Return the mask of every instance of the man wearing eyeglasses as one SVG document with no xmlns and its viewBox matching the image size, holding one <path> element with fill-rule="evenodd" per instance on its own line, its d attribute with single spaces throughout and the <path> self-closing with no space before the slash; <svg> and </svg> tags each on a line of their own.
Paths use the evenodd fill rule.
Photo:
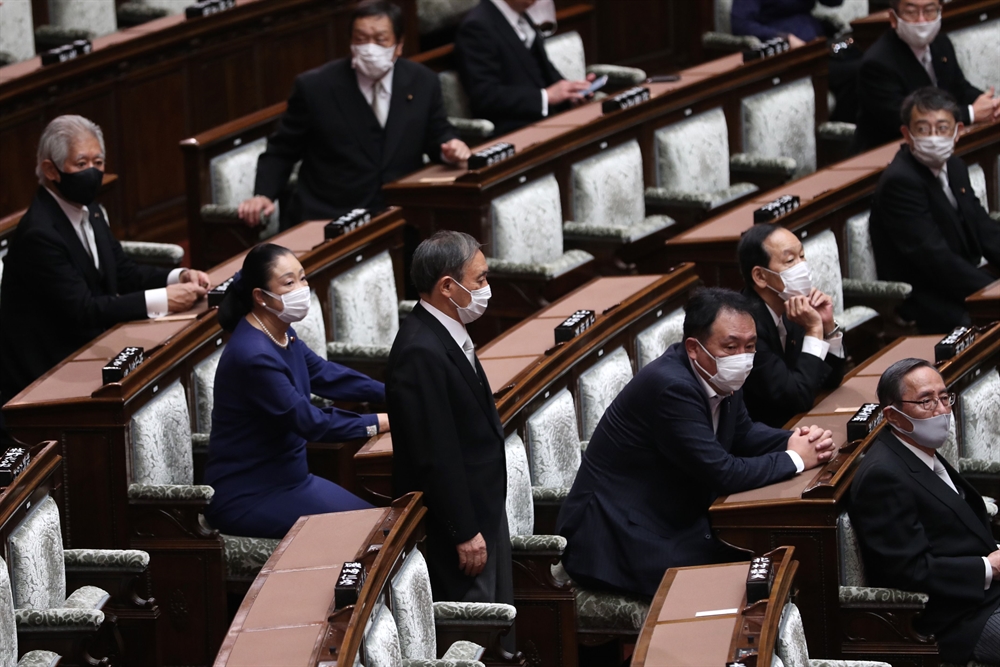
<svg viewBox="0 0 1000 667">
<path fill-rule="evenodd" d="M 942 333 L 971 322 L 964 301 L 967 296 L 991 283 L 995 279 L 981 267 L 983 258 L 1000 267 L 1000 225 L 991 219 L 974 193 L 966 164 L 953 155 L 955 143 L 963 127 L 958 106 L 951 96 L 937 88 L 927 87 L 916 91 L 903 102 L 901 131 L 906 141 L 882 175 L 875 191 L 870 220 L 870 233 L 879 279 L 908 282 L 914 290 L 899 309 L 899 315 L 908 321 L 915 321 L 922 334 Z"/>
<path fill-rule="evenodd" d="M 942 661 L 963 664 L 970 660 L 993 664 L 1000 663 L 1000 551 L 993 537 L 982 496 L 938 453 L 953 429 L 952 405 L 955 399 L 934 367 L 925 360 L 910 358 L 895 363 L 883 373 L 876 389 L 886 423 L 864 457 L 852 482 L 849 514 L 860 543 L 868 584 L 928 594 L 926 609 L 916 621 L 918 631 L 936 636 Z"/>
<path fill-rule="evenodd" d="M 941 4 L 939 0 L 890 0 L 889 18 L 892 29 L 881 36 L 866 52 L 861 65 L 859 77 L 859 114 L 854 146 L 860 151 L 874 148 L 900 137 L 896 118 L 906 96 L 921 87 L 935 86 L 952 94 L 960 103 L 960 120 L 967 124 L 986 121 L 1000 117 L 1000 98 L 994 98 L 994 89 L 984 92 L 967 81 L 955 54 L 955 50 L 949 38 L 941 33 Z"/>
</svg>

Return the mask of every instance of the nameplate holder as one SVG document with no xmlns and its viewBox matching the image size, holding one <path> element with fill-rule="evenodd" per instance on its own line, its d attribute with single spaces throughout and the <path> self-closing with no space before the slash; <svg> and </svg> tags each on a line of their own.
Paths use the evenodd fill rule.
<svg viewBox="0 0 1000 667">
<path fill-rule="evenodd" d="M 957 356 L 972 345 L 976 339 L 976 334 L 975 330 L 969 327 L 958 327 L 953 330 L 944 338 L 936 344 L 934 350 L 936 363 L 951 359 Z"/>
<path fill-rule="evenodd" d="M 757 661 L 758 655 L 755 649 L 738 649 L 739 654 L 736 661 L 726 663 L 726 667 L 757 667 Z"/>
<path fill-rule="evenodd" d="M 201 0 L 193 5 L 186 7 L 185 12 L 186 19 L 193 19 L 208 16 L 230 9 L 235 6 L 236 0 Z"/>
<path fill-rule="evenodd" d="M 595 310 L 578 310 L 560 324 L 555 329 L 555 341 L 557 345 L 568 341 L 578 336 L 595 324 L 596 318 Z"/>
<path fill-rule="evenodd" d="M 341 572 L 335 585 L 335 609 L 340 609 L 344 607 L 356 604 L 365 581 L 366 575 L 364 568 L 360 562 L 348 562 L 343 564 Z"/>
<path fill-rule="evenodd" d="M 881 423 L 883 419 L 883 415 L 878 403 L 866 403 L 861 406 L 850 419 L 847 424 L 847 438 L 848 442 L 862 440 L 870 435 Z"/>
<path fill-rule="evenodd" d="M 746 582 L 746 586 L 747 604 L 749 605 L 769 597 L 774 577 L 774 571 L 772 562 L 770 558 L 766 556 L 754 558 L 751 563 Z"/>
<path fill-rule="evenodd" d="M 0 457 L 0 487 L 7 487 L 26 469 L 30 462 L 30 454 L 27 449 L 20 447 L 10 447 Z"/>
<path fill-rule="evenodd" d="M 367 210 L 362 208 L 358 208 L 326 224 L 324 228 L 324 239 L 329 240 L 341 236 L 370 223 L 372 218 L 371 213 Z"/>
<path fill-rule="evenodd" d="M 137 368 L 144 361 L 144 349 L 140 347 L 126 347 L 117 355 L 108 362 L 102 369 L 102 379 L 104 384 L 107 384 L 121 381 Z"/>
<path fill-rule="evenodd" d="M 92 52 L 92 45 L 89 40 L 81 39 L 68 44 L 51 49 L 41 54 L 41 61 L 43 66 L 61 63 L 86 55 Z"/>
<path fill-rule="evenodd" d="M 235 279 L 234 275 L 222 283 L 210 289 L 207 294 L 207 299 L 208 307 L 211 308 L 220 306 L 225 296 L 226 292 Z"/>
<path fill-rule="evenodd" d="M 650 100 L 650 92 L 648 87 L 636 86 L 614 96 L 606 99 L 602 103 L 602 112 L 606 114 L 620 110 L 630 108 Z"/>
<path fill-rule="evenodd" d="M 800 197 L 793 195 L 782 195 L 782 196 L 768 203 L 754 211 L 754 223 L 765 223 L 773 221 L 799 208 L 800 204 Z"/>
<path fill-rule="evenodd" d="M 743 62 L 745 63 L 772 57 L 790 50 L 791 46 L 787 38 L 777 37 L 761 42 L 758 47 L 742 50 Z"/>
<path fill-rule="evenodd" d="M 508 142 L 498 142 L 474 153 L 468 158 L 468 168 L 471 170 L 476 170 L 492 166 L 498 163 L 511 158 L 515 155 L 516 150 L 514 145 Z"/>
</svg>

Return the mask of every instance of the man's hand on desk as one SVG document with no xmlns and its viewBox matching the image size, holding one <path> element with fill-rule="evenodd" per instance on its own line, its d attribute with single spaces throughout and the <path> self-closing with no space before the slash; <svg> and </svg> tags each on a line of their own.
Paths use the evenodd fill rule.
<svg viewBox="0 0 1000 667">
<path fill-rule="evenodd" d="M 472 539 L 457 546 L 459 561 L 459 568 L 465 574 L 470 577 L 479 575 L 485 567 L 488 555 L 485 540 L 479 532 Z"/>
<path fill-rule="evenodd" d="M 262 216 L 269 216 L 274 212 L 275 208 L 274 204 L 268 197 L 257 195 L 240 203 L 238 210 L 238 217 L 250 227 L 256 227 L 260 225 Z"/>
<path fill-rule="evenodd" d="M 588 80 L 578 81 L 570 81 L 563 79 L 551 85 L 546 90 L 550 107 L 556 106 L 564 102 L 569 101 L 574 105 L 582 103 L 585 99 L 581 92 L 587 90 L 594 75 L 588 75 Z"/>
<path fill-rule="evenodd" d="M 207 288 L 199 284 L 190 282 L 180 282 L 166 287 L 169 313 L 178 313 L 186 311 L 192 307 L 199 299 L 204 297 L 207 292 Z"/>
<path fill-rule="evenodd" d="M 973 122 L 986 122 L 1000 118 L 1000 97 L 995 97 L 995 90 L 992 86 L 990 89 L 982 94 L 973 102 L 972 106 L 974 113 Z"/>
<path fill-rule="evenodd" d="M 471 155 L 471 151 L 467 144 L 459 139 L 453 139 L 445 143 L 441 144 L 441 156 L 444 162 L 454 165 L 465 167 L 468 159 Z"/>
<path fill-rule="evenodd" d="M 807 470 L 826 463 L 837 453 L 832 437 L 832 432 L 814 425 L 809 427 L 801 427 L 795 430 L 788 440 L 787 450 L 796 452 L 801 458 Z"/>
<path fill-rule="evenodd" d="M 190 269 L 186 269 L 180 273 L 178 283 L 189 283 L 203 287 L 207 290 L 211 288 L 211 280 L 206 272 Z"/>
<path fill-rule="evenodd" d="M 992 569 L 993 577 L 994 581 L 1000 581 L 1000 549 L 989 554 L 987 558 Z"/>
</svg>

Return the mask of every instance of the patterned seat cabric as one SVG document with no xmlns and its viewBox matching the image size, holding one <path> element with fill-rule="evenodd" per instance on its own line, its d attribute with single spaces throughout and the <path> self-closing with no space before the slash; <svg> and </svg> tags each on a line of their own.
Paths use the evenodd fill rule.
<svg viewBox="0 0 1000 667">
<path fill-rule="evenodd" d="M 659 320 L 637 335 L 636 339 L 637 349 L 637 364 L 639 371 L 646 365 L 660 356 L 670 345 L 683 341 L 683 331 L 684 313 L 683 308 L 679 308 L 668 314 L 658 313 Z"/>
<path fill-rule="evenodd" d="M 969 82 L 982 90 L 988 90 L 991 86 L 1000 89 L 1000 58 L 996 56 L 997 46 L 1000 41 L 1000 18 L 990 20 L 947 33 L 954 46 L 959 65 Z"/>
<path fill-rule="evenodd" d="M 739 51 L 757 46 L 761 42 L 754 36 L 733 36 L 731 26 L 731 18 L 732 0 L 715 0 L 714 7 L 714 31 L 702 33 L 702 44 L 707 49 L 730 51 Z"/>
<path fill-rule="evenodd" d="M 395 276 L 392 261 L 387 250 L 362 262 L 350 270 L 330 280 L 329 297 L 333 341 L 327 345 L 327 355 L 330 360 L 351 359 L 382 360 L 386 359 L 399 326 L 399 315 L 400 303 L 397 297 Z"/>
<path fill-rule="evenodd" d="M 572 396 L 568 390 L 562 389 L 526 420 L 526 435 L 531 454 L 531 474 L 532 494 L 538 499 L 537 489 L 543 488 L 551 491 L 551 497 L 565 497 L 573 483 L 582 459 L 581 444 L 578 432 L 577 416 Z"/>
<path fill-rule="evenodd" d="M 840 579 L 839 600 L 842 605 L 877 603 L 879 608 L 889 608 L 896 607 L 912 609 L 923 607 L 929 599 L 927 594 L 904 591 L 896 589 L 867 586 L 864 564 L 859 543 L 847 512 L 842 512 L 837 519 L 837 530 L 840 570 Z"/>
<path fill-rule="evenodd" d="M 117 31 L 115 0 L 91 0 L 84 2 L 77 0 L 49 0 L 48 5 L 50 26 L 58 30 L 67 31 L 84 31 L 90 35 L 90 39 L 112 33 Z"/>
<path fill-rule="evenodd" d="M 869 0 L 843 0 L 842 5 L 831 7 L 817 3 L 811 13 L 815 17 L 834 27 L 838 38 L 852 31 L 851 22 L 856 19 L 868 16 L 870 12 Z"/>
<path fill-rule="evenodd" d="M 985 211 L 990 211 L 988 199 L 987 184 L 985 172 L 981 165 L 977 164 L 970 164 L 968 167 L 969 177 L 973 191 Z"/>
<path fill-rule="evenodd" d="M 407 659 L 403 657 L 397 625 L 392 613 L 384 604 L 380 604 L 371 617 L 363 639 L 362 646 L 355 664 L 360 664 L 366 667 L 484 667 L 481 662 L 474 660 L 447 658 L 442 659 L 424 658 Z"/>
<path fill-rule="evenodd" d="M 447 28 L 457 26 L 466 13 L 478 4 L 478 0 L 417 0 L 416 4 L 419 34 L 424 35 Z"/>
<path fill-rule="evenodd" d="M 589 73 L 599 77 L 608 75 L 608 85 L 612 87 L 623 87 L 637 85 L 646 79 L 646 72 L 641 69 L 614 65 L 596 64 L 587 67 L 583 39 L 577 31 L 569 31 L 545 38 L 543 44 L 548 58 L 557 71 L 567 80 L 583 81 Z"/>
<path fill-rule="evenodd" d="M 791 158 L 795 163 L 794 177 L 798 178 L 816 171 L 815 94 L 811 78 L 803 78 L 792 82 L 779 85 L 770 90 L 746 97 L 741 102 L 743 153 L 753 159 Z"/>
<path fill-rule="evenodd" d="M 453 70 L 446 70 L 438 74 L 444 106 L 449 122 L 454 126 L 460 137 L 464 140 L 476 141 L 484 139 L 492 135 L 495 129 L 495 124 L 486 119 L 473 118 L 468 97 L 461 83 L 458 73 Z"/>
<path fill-rule="evenodd" d="M 579 379 L 579 387 L 582 439 L 589 441 L 600 420 L 612 402 L 633 377 L 631 361 L 623 348 L 619 347 L 608 354 L 600 361 L 582 374 Z"/>
<path fill-rule="evenodd" d="M 35 46 L 33 28 L 32 0 L 7 0 L 0 7 L 0 63 L 18 62 L 30 59 L 35 56 Z"/>
<path fill-rule="evenodd" d="M 959 450 L 961 454 L 958 467 L 960 473 L 1000 473 L 1000 441 L 996 438 L 1000 430 L 1000 372 L 995 368 L 988 371 L 962 391 L 959 397 Z"/>
<path fill-rule="evenodd" d="M 844 282 L 844 290 L 852 295 L 880 297 L 902 300 L 909 296 L 913 287 L 907 283 L 896 281 L 878 281 L 875 259 L 869 231 L 870 210 L 848 218 L 846 226 L 848 265 L 848 278 Z"/>
<path fill-rule="evenodd" d="M 878 316 L 878 312 L 866 306 L 855 306 L 844 309 L 844 291 L 847 283 L 842 277 L 836 238 L 832 230 L 826 230 L 803 241 L 803 246 L 814 286 L 832 298 L 834 317 L 845 331 L 850 331 L 862 324 Z M 861 293 L 866 283 L 851 281 L 852 293 Z M 881 281 L 871 284 L 876 286 L 873 290 L 884 285 Z"/>
<path fill-rule="evenodd" d="M 32 651 L 17 659 L 18 650 L 17 629 L 10 579 L 6 562 L 0 557 L 0 640 L 0 667 L 51 667 L 57 663 L 60 658 L 58 654 L 48 651 Z"/>
<path fill-rule="evenodd" d="M 788 602 L 782 612 L 774 653 L 784 667 L 892 667 L 888 663 L 873 661 L 849 660 L 820 660 L 810 659 L 800 612 L 794 603 Z"/>
<path fill-rule="evenodd" d="M 211 159 L 209 163 L 209 170 L 211 183 L 212 203 L 201 206 L 201 213 L 205 219 L 234 221 L 238 219 L 237 208 L 241 202 L 253 196 L 258 156 L 265 151 L 267 146 L 267 138 L 261 138 L 236 147 Z M 279 226 L 279 205 L 276 200 L 274 213 L 263 219 L 258 238 L 263 241 L 277 233 Z"/>
</svg>

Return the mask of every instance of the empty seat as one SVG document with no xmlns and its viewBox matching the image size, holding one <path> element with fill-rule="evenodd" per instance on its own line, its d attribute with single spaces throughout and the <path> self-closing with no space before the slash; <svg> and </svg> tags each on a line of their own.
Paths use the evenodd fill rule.
<svg viewBox="0 0 1000 667">
<path fill-rule="evenodd" d="M 1000 90 L 1000 60 L 997 56 L 997 46 L 1000 42 L 1000 19 L 993 19 L 948 33 L 956 51 L 956 56 L 964 74 L 970 83 L 983 90 L 993 87 Z"/>
<path fill-rule="evenodd" d="M 456 659 L 405 659 L 400 642 L 399 628 L 391 610 L 383 603 L 379 603 L 371 616 L 355 663 L 368 667 L 402 667 L 406 665 L 420 665 L 420 667 L 483 667 L 482 663 L 476 660 Z"/>
<path fill-rule="evenodd" d="M 262 138 L 240 145 L 211 159 L 209 165 L 212 202 L 201 207 L 201 215 L 205 220 L 223 222 L 238 222 L 237 208 L 241 202 L 253 196 L 258 158 L 267 148 L 267 138 Z M 263 240 L 277 233 L 279 226 L 279 203 L 275 202 L 275 211 L 263 220 L 258 237 Z"/>
<path fill-rule="evenodd" d="M 589 441 L 606 410 L 633 377 L 631 361 L 623 348 L 619 347 L 608 354 L 591 368 L 580 375 L 579 387 L 582 439 Z"/>
<path fill-rule="evenodd" d="M 836 238 L 832 231 L 826 230 L 802 242 L 806 258 L 809 263 L 813 285 L 821 291 L 829 295 L 833 302 L 833 310 L 835 319 L 845 331 L 850 331 L 862 324 L 878 316 L 878 312 L 867 306 L 844 307 L 845 282 L 842 276 Z M 866 289 L 859 285 L 854 286 L 859 290 Z"/>
<path fill-rule="evenodd" d="M 329 286 L 329 307 L 332 341 L 328 346 L 328 359 L 333 360 L 386 360 L 399 326 L 399 314 L 401 305 L 396 293 L 396 280 L 392 260 L 387 250 L 363 261 L 348 271 L 332 279 Z"/>
<path fill-rule="evenodd" d="M 783 609 L 774 650 L 774 654 L 784 667 L 892 667 L 888 663 L 875 661 L 849 660 L 811 660 L 810 658 L 800 612 L 794 603 L 788 602 Z"/>
<path fill-rule="evenodd" d="M 438 74 L 445 111 L 449 121 L 455 128 L 461 138 L 473 144 L 491 136 L 495 130 L 495 126 L 493 122 L 486 119 L 473 118 L 468 96 L 463 87 L 458 73 L 453 70 L 446 70 Z"/>
<path fill-rule="evenodd" d="M 736 51 L 754 47 L 760 44 L 760 40 L 753 36 L 733 36 L 731 26 L 731 20 L 732 0 L 714 0 L 714 31 L 703 33 L 701 39 L 703 46 L 707 49 L 730 51 Z"/>
<path fill-rule="evenodd" d="M 35 49 L 32 10 L 32 0 L 5 0 L 0 7 L 0 66 L 29 59 L 35 56 Z"/>
<path fill-rule="evenodd" d="M 531 454 L 531 482 L 533 490 L 544 489 L 545 500 L 563 500 L 568 493 L 578 471 L 582 460 L 582 445 L 578 432 L 577 415 L 572 396 L 568 390 L 562 389 L 529 417 L 526 423 L 526 436 Z"/>
<path fill-rule="evenodd" d="M 960 456 L 958 468 L 961 473 L 1000 473 L 1000 441 L 996 438 L 1000 430 L 1000 372 L 995 368 L 986 372 L 960 393 L 959 400 L 959 446 Z"/>
<path fill-rule="evenodd" d="M 637 366 L 639 370 L 652 361 L 662 355 L 669 346 L 683 340 L 683 331 L 684 313 L 683 309 L 679 308 L 668 314 L 660 314 L 658 320 L 640 333 L 636 338 L 637 348 Z"/>
<path fill-rule="evenodd" d="M 598 77 L 608 75 L 608 85 L 612 87 L 623 87 L 636 85 L 646 79 L 646 73 L 643 69 L 613 65 L 595 64 L 587 67 L 583 39 L 577 31 L 570 31 L 546 38 L 543 44 L 548 58 L 557 71 L 567 80 L 584 80 L 589 73 Z"/>
<path fill-rule="evenodd" d="M 60 658 L 58 654 L 48 651 L 31 651 L 27 653 L 18 660 L 18 649 L 17 626 L 9 575 L 6 562 L 0 557 L 0 640 L 0 667 L 52 667 L 57 664 Z"/>
<path fill-rule="evenodd" d="M 870 221 L 870 210 L 848 218 L 846 226 L 848 270 L 848 278 L 843 281 L 845 293 L 860 296 L 866 294 L 870 296 L 899 301 L 908 297 L 913 287 L 907 283 L 896 281 L 880 281 L 877 276 L 876 264 L 869 231 Z"/>
<path fill-rule="evenodd" d="M 756 160 L 783 160 L 791 170 L 791 175 L 797 178 L 814 172 L 816 168 L 815 97 L 812 79 L 803 78 L 745 98 L 741 102 L 743 159 L 752 163 Z M 794 161 L 794 166 L 788 160 Z"/>
</svg>

